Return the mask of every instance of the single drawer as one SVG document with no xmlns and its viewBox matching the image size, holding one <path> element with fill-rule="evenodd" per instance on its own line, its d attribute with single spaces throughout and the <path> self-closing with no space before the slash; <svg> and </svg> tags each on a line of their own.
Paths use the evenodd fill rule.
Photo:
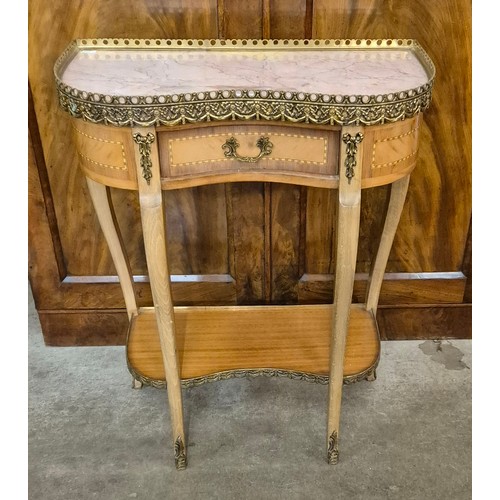
<svg viewBox="0 0 500 500">
<path fill-rule="evenodd" d="M 330 178 L 338 174 L 338 159 L 339 133 L 335 130 L 314 130 L 306 128 L 267 124 L 245 124 L 243 125 L 219 125 L 180 131 L 158 131 L 158 143 L 162 178 L 172 179 L 228 175 L 232 173 L 252 172 L 260 176 L 264 173 L 277 176 L 278 182 L 280 175 L 316 176 L 320 178 Z"/>
</svg>

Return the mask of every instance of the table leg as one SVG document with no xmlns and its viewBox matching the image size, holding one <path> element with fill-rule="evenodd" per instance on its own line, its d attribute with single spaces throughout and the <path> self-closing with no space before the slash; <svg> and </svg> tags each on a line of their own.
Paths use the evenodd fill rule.
<svg viewBox="0 0 500 500">
<path fill-rule="evenodd" d="M 377 309 L 382 283 L 390 252 L 406 198 L 410 176 L 408 175 L 392 183 L 389 204 L 382 234 L 377 253 L 372 266 L 368 281 L 366 305 L 367 310 L 372 312 L 375 317 Z"/>
<path fill-rule="evenodd" d="M 160 168 L 155 129 L 151 127 L 133 129 L 132 133 L 137 146 L 136 151 L 136 163 L 143 234 L 147 265 L 154 304 L 167 385 L 167 390 L 173 433 L 175 465 L 177 469 L 184 469 L 187 464 L 183 420 L 182 397 L 175 339 L 175 322 L 168 265 L 164 213 L 160 177 Z"/>
<path fill-rule="evenodd" d="M 342 395 L 344 358 L 355 272 L 359 232 L 361 189 L 361 166 L 356 167 L 356 159 L 362 157 L 361 144 L 363 136 L 361 127 L 342 127 L 342 139 L 345 145 L 342 150 L 339 171 L 339 188 L 338 192 L 339 202 L 337 234 L 337 258 L 333 313 L 330 364 L 327 455 L 328 463 L 335 465 L 338 461 L 338 445 L 341 401 Z"/>
<path fill-rule="evenodd" d="M 131 317 L 137 314 L 137 308 L 134 291 L 132 275 L 129 262 L 127 257 L 119 228 L 114 212 L 109 187 L 103 185 L 96 182 L 89 178 L 86 178 L 89 192 L 102 230 L 109 248 L 119 279 L 126 306 L 128 316 L 130 321 Z"/>
</svg>

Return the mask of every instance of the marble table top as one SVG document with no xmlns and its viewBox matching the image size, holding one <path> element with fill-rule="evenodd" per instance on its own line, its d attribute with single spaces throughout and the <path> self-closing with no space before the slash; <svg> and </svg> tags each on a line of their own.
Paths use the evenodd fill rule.
<svg viewBox="0 0 500 500">
<path fill-rule="evenodd" d="M 377 46 L 376 42 L 361 46 L 330 43 L 311 46 L 302 43 L 296 46 L 258 44 L 243 47 L 240 42 L 236 46 L 216 45 L 191 46 L 161 43 L 160 47 L 151 46 L 153 42 L 113 46 L 113 42 L 94 44 L 89 40 L 75 42 L 71 50 L 66 51 L 56 65 L 56 78 L 63 107 L 74 114 L 82 113 L 75 108 L 85 102 L 93 106 L 119 107 L 136 105 L 167 106 L 182 102 L 209 102 L 240 99 L 248 101 L 265 100 L 271 102 L 292 103 L 307 102 L 325 108 L 353 106 L 370 107 L 396 103 L 430 95 L 434 69 L 431 61 L 415 41 Z M 158 118 L 158 123 L 170 123 L 168 116 Z M 333 119 L 336 124 L 344 121 L 337 114 Z M 154 117 L 154 113 L 149 117 L 141 124 L 149 124 Z M 103 121 L 109 121 L 108 113 L 104 113 Z M 118 125 L 133 124 L 129 123 L 113 123 Z M 391 119 L 388 114 L 381 119 Z"/>
<path fill-rule="evenodd" d="M 110 95 L 160 95 L 235 89 L 278 90 L 336 95 L 358 95 L 387 94 L 419 87 L 428 82 L 428 75 L 413 51 L 403 49 L 391 51 L 364 50 L 312 51 L 297 50 L 293 51 L 207 51 L 196 49 L 191 52 L 173 49 L 168 51 L 140 50 L 98 50 L 86 49 L 78 52 L 69 63 L 62 76 L 62 81 L 72 87 L 92 92 Z"/>
</svg>

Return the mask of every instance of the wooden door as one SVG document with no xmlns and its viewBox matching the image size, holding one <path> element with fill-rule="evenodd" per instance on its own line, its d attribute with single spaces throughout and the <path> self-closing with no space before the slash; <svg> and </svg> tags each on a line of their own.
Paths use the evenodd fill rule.
<svg viewBox="0 0 500 500">
<path fill-rule="evenodd" d="M 416 38 L 436 63 L 437 75 L 433 102 L 424 119 L 418 165 L 412 177 L 409 194 L 384 281 L 378 317 L 382 335 L 387 338 L 470 337 L 470 266 L 471 158 L 471 6 L 464 0 L 413 1 L 245 0 L 141 0 L 134 2 L 103 0 L 82 3 L 75 0 L 29 1 L 30 164 L 29 208 L 30 279 L 46 343 L 56 345 L 110 345 L 124 342 L 127 320 L 112 261 L 96 220 L 83 177 L 78 168 L 69 117 L 58 108 L 52 70 L 55 60 L 72 39 L 98 37 L 169 38 Z M 211 186 L 169 192 L 165 197 L 174 298 L 177 304 L 246 304 L 331 302 L 336 257 L 332 254 L 336 208 L 334 195 L 326 190 L 277 184 L 249 183 Z M 137 192 L 113 191 L 112 196 L 136 280 L 139 306 L 151 304 L 140 226 Z M 363 191 L 361 230 L 354 299 L 363 301 L 366 277 L 380 234 L 388 193 L 387 187 Z"/>
</svg>

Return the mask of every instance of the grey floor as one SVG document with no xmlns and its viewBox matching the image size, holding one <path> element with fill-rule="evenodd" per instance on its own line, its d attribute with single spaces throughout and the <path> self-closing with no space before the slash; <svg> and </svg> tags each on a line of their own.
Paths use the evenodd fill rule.
<svg viewBox="0 0 500 500">
<path fill-rule="evenodd" d="M 122 347 L 72 348 L 45 348 L 36 311 L 30 295 L 29 300 L 29 498 L 49 500 L 106 499 L 396 499 L 471 499 L 471 342 L 464 340 L 436 343 L 431 341 L 383 342 L 377 381 L 358 383 L 344 388 L 340 443 L 340 464 L 329 467 L 324 459 L 326 386 L 280 379 L 231 380 L 184 391 L 189 463 L 187 470 L 178 472 L 174 469 L 165 391 L 151 388 L 132 390 Z"/>
</svg>

